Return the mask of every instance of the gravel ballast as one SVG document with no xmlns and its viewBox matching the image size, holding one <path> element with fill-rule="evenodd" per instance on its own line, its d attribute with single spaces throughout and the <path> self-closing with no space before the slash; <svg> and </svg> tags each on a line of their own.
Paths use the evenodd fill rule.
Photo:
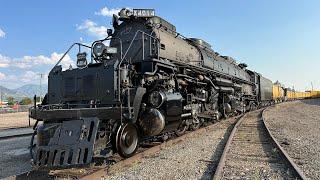
<svg viewBox="0 0 320 180">
<path fill-rule="evenodd" d="M 288 102 L 277 105 L 268 109 L 265 113 L 264 117 L 266 122 L 272 133 L 289 155 L 301 169 L 308 178 L 313 179 L 320 179 L 320 132 L 319 134 L 320 126 L 320 99 L 310 99 L 308 100 L 304 100 L 292 102 Z"/>
<path fill-rule="evenodd" d="M 235 132 L 234 136 L 230 145 L 230 149 L 227 153 L 225 165 L 223 169 L 223 179 L 295 179 L 294 172 L 281 157 L 280 153 L 277 151 L 277 147 L 272 143 L 273 141 L 269 136 L 267 131 L 264 127 L 261 117 L 261 110 L 257 111 L 251 112 L 244 116 L 242 121 Z"/>
<path fill-rule="evenodd" d="M 168 147 L 166 147 L 157 153 L 144 158 L 140 161 L 128 167 L 119 169 L 112 166 L 107 172 L 104 178 L 109 179 L 201 179 L 211 179 L 218 163 L 226 140 L 236 120 L 232 117 L 229 121 L 226 120 L 210 126 L 211 127 L 206 127 L 205 131 L 201 131 L 201 133 L 193 132 L 194 134 L 183 141 Z"/>
</svg>

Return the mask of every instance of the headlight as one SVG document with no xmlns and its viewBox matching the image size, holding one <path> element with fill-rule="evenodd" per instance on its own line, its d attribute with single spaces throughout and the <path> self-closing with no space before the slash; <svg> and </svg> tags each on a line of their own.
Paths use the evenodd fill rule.
<svg viewBox="0 0 320 180">
<path fill-rule="evenodd" d="M 77 56 L 77 66 L 80 68 L 86 67 L 87 65 L 87 58 L 86 60 L 87 53 L 85 52 L 81 53 L 78 53 Z"/>
<path fill-rule="evenodd" d="M 98 42 L 94 44 L 93 48 L 93 52 L 96 57 L 98 57 L 102 56 L 104 51 L 106 47 L 102 42 Z"/>
<path fill-rule="evenodd" d="M 157 91 L 153 91 L 149 96 L 149 102 L 153 107 L 157 108 L 161 106 L 165 100 L 165 94 L 163 92 Z"/>
</svg>

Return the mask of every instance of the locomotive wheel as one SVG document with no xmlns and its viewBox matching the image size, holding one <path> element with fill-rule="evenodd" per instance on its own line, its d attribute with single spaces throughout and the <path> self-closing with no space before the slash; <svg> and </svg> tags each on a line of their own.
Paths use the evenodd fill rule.
<svg viewBox="0 0 320 180">
<path fill-rule="evenodd" d="M 190 124 L 190 129 L 194 131 L 195 130 L 199 129 L 201 125 L 201 121 L 196 117 L 194 117 L 191 126 Z"/>
<path fill-rule="evenodd" d="M 181 135 L 185 134 L 185 133 L 189 127 L 184 121 L 175 132 L 175 133 L 177 136 L 181 136 Z"/>
<path fill-rule="evenodd" d="M 122 124 L 119 128 L 117 132 L 116 139 L 116 149 L 120 156 L 125 157 L 130 157 L 135 154 L 136 151 L 138 147 L 139 139 L 137 127 L 134 124 L 130 123 L 125 123 L 127 124 Z"/>
</svg>

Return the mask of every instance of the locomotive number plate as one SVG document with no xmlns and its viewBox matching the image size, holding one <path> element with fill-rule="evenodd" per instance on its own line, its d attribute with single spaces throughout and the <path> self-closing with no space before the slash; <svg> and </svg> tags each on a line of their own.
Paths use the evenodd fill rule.
<svg viewBox="0 0 320 180">
<path fill-rule="evenodd" d="M 155 16 L 155 10 L 153 9 L 133 9 L 133 15 L 137 17 L 151 17 Z"/>
</svg>

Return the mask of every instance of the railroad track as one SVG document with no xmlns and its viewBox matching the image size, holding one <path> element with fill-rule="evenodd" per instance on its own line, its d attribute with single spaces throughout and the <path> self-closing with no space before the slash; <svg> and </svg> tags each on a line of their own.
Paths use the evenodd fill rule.
<svg viewBox="0 0 320 180">
<path fill-rule="evenodd" d="M 239 120 L 233 129 L 226 144 L 220 160 L 214 175 L 213 179 L 267 179 L 306 179 L 302 172 L 281 147 L 274 137 L 272 135 L 264 122 L 263 115 L 264 109 L 258 110 L 246 114 L 241 118 Z"/>
<path fill-rule="evenodd" d="M 1 140 L 5 140 L 9 139 L 22 137 L 26 137 L 30 136 L 30 138 L 33 133 L 25 133 L 23 134 L 17 134 L 5 136 L 1 136 L 0 139 Z"/>
<path fill-rule="evenodd" d="M 231 126 L 238 119 L 239 119 L 233 129 L 228 140 L 215 173 L 214 179 L 221 179 L 225 178 L 230 179 L 234 179 L 238 178 L 245 179 L 259 179 L 263 178 L 268 179 L 305 179 L 304 175 L 301 172 L 293 163 L 283 150 L 274 140 L 270 135 L 268 129 L 266 128 L 262 119 L 262 114 L 263 110 L 257 110 L 241 116 L 233 117 L 228 120 L 233 119 L 233 123 L 228 124 Z M 196 133 L 205 134 L 210 128 L 214 128 L 215 124 L 190 132 L 182 136 L 171 139 L 163 143 L 157 145 L 157 144 L 150 148 L 143 148 L 139 149 L 138 153 L 132 157 L 127 159 L 123 159 L 118 156 L 109 159 L 112 165 L 96 167 L 85 167 L 48 171 L 38 171 L 36 170 L 12 177 L 14 179 L 24 178 L 33 179 L 41 179 L 72 178 L 95 179 L 103 177 L 107 177 L 109 173 L 115 170 L 123 169 L 140 162 L 145 158 L 147 158 L 167 147 L 177 144 L 191 137 Z"/>
<path fill-rule="evenodd" d="M 66 169 L 54 170 L 33 170 L 29 172 L 22 173 L 22 174 L 10 177 L 10 179 L 54 179 L 58 178 L 87 179 L 99 179 L 102 177 L 107 177 L 110 172 L 119 170 L 120 169 L 124 169 L 141 161 L 145 158 L 151 157 L 155 154 L 163 149 L 180 143 L 189 138 L 195 136 L 204 135 L 207 131 L 211 131 L 211 129 L 215 128 L 220 122 L 201 128 L 197 130 L 188 132 L 182 136 L 170 139 L 162 143 L 157 142 L 153 144 L 149 144 L 149 147 L 140 148 L 136 154 L 130 158 L 124 159 L 116 155 L 108 159 L 108 165 L 104 166 L 90 167 L 83 167 Z M 226 122 L 225 126 L 233 126 L 242 115 L 239 116 L 231 117 L 222 121 Z"/>
<path fill-rule="evenodd" d="M 13 128 L 11 129 L 7 129 L 0 131 L 0 140 L 5 140 L 14 138 L 23 137 L 31 136 L 33 133 L 33 132 L 32 128 Z"/>
</svg>

